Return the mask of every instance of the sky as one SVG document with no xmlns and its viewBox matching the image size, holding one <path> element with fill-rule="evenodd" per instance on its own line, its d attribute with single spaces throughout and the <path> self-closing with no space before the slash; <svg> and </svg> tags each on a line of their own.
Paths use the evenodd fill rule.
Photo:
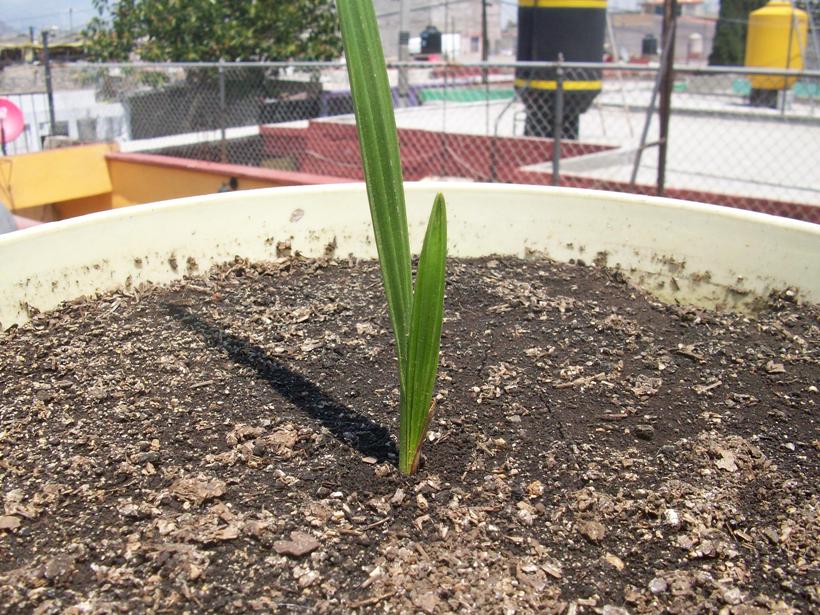
<svg viewBox="0 0 820 615">
<path fill-rule="evenodd" d="M 93 8 L 92 0 L 0 0 L 0 20 L 9 27 L 20 32 L 27 32 L 30 25 L 39 30 L 55 26 L 67 32 L 73 21 L 74 30 L 79 29 L 96 14 Z"/>
<path fill-rule="evenodd" d="M 0 0 L 0 20 L 8 26 L 19 32 L 27 32 L 30 25 L 39 30 L 55 26 L 61 30 L 68 31 L 72 25 L 75 30 L 79 30 L 91 18 L 95 15 L 92 0 Z M 638 7 L 640 0 L 609 0 L 610 9 L 630 10 Z M 514 0 L 510 2 L 505 2 L 503 8 L 504 12 L 503 21 L 515 17 L 516 11 Z M 716 0 L 707 0 L 707 4 L 716 4 Z"/>
</svg>

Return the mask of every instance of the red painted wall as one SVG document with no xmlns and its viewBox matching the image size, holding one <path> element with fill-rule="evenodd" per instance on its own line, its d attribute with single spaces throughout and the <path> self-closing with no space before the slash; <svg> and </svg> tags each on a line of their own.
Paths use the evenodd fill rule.
<svg viewBox="0 0 820 615">
<path fill-rule="evenodd" d="M 399 129 L 399 140 L 405 180 L 417 180 L 428 177 L 464 177 L 479 181 L 544 185 L 551 185 L 551 172 L 524 170 L 526 166 L 551 161 L 553 141 L 546 139 L 515 137 L 492 138 L 480 135 L 451 134 L 415 129 Z M 289 157 L 297 171 L 317 175 L 342 177 L 357 180 L 363 179 L 356 130 L 353 124 L 312 120 L 305 129 L 262 126 L 260 132 L 266 155 L 273 157 Z M 820 208 L 802 204 L 692 190 L 667 189 L 666 196 L 772 214 L 820 224 Z M 651 195 L 655 195 L 655 187 L 646 185 L 633 186 L 628 183 L 562 174 L 561 185 Z M 566 141 L 561 144 L 561 159 L 612 149 L 603 145 Z"/>
</svg>

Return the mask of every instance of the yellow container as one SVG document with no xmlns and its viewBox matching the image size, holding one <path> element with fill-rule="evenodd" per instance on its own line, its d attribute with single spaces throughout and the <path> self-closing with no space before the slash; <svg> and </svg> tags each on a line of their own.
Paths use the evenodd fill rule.
<svg viewBox="0 0 820 615">
<path fill-rule="evenodd" d="M 795 8 L 787 1 L 772 0 L 765 6 L 750 13 L 745 53 L 745 66 L 800 70 L 804 65 L 803 60 L 806 48 L 808 29 L 808 17 L 806 12 Z M 786 89 L 792 86 L 797 79 L 762 75 L 752 75 L 751 80 L 752 89 Z"/>
</svg>

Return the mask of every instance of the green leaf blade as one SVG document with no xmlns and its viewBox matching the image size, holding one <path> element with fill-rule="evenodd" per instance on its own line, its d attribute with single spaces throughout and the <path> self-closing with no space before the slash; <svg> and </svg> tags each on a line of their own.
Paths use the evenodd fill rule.
<svg viewBox="0 0 820 615">
<path fill-rule="evenodd" d="M 394 334 L 399 364 L 401 424 L 399 438 L 399 465 L 402 472 L 412 475 L 418 462 L 418 454 L 431 417 L 430 404 L 436 380 L 443 313 L 444 281 L 446 258 L 446 213 L 443 196 L 437 195 L 428 224 L 420 259 L 415 294 L 413 290 L 408 230 L 397 134 L 391 94 L 372 0 L 338 0 L 337 4 L 341 25 L 368 197 L 384 287 Z"/>
<path fill-rule="evenodd" d="M 412 296 L 410 252 L 398 141 L 392 100 L 374 8 L 370 0 L 338 0 L 337 4 L 354 105 L 369 203 L 390 317 L 393 327 L 399 361 L 400 379 L 404 380 Z"/>
<path fill-rule="evenodd" d="M 408 346 L 407 370 L 400 429 L 400 470 L 408 475 L 414 473 L 418 461 L 418 454 L 429 425 L 432 399 L 437 375 L 443 314 L 447 246 L 446 207 L 443 195 L 437 194 L 428 224 L 419 261 L 413 298 Z"/>
</svg>

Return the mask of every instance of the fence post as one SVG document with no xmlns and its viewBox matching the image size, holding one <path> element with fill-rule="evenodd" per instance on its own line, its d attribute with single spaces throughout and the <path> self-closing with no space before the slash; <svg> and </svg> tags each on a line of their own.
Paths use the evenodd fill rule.
<svg viewBox="0 0 820 615">
<path fill-rule="evenodd" d="M 660 84 L 659 124 L 659 140 L 658 163 L 656 192 L 658 196 L 663 196 L 665 189 L 665 179 L 669 133 L 669 127 L 671 108 L 671 100 L 674 81 L 674 66 L 677 13 L 677 0 L 665 0 L 662 33 L 664 40 L 664 47 L 666 52 L 661 62 L 662 77 Z"/>
<path fill-rule="evenodd" d="M 56 123 L 54 105 L 52 79 L 48 43 L 49 32 L 44 30 L 42 33 L 43 49 L 43 59 L 44 67 L 48 109 L 49 113 L 50 131 L 50 136 L 56 136 Z"/>
<path fill-rule="evenodd" d="M 400 64 L 398 68 L 398 107 L 409 107 L 409 92 L 408 69 L 406 63 L 410 61 L 409 52 L 409 43 L 410 35 L 409 31 L 410 23 L 410 0 L 400 0 L 400 12 L 398 50 L 398 56 Z"/>
<path fill-rule="evenodd" d="M 220 59 L 218 72 L 219 90 L 219 103 L 220 149 L 220 161 L 223 163 L 227 162 L 226 139 L 226 118 L 227 110 L 226 101 L 225 78 L 224 59 Z"/>
<path fill-rule="evenodd" d="M 552 123 L 553 140 L 552 149 L 552 186 L 560 186 L 560 164 L 564 103 L 564 70 L 561 64 L 563 61 L 563 54 L 559 54 L 558 63 L 556 70 L 556 86 L 554 100 L 554 111 Z"/>
<path fill-rule="evenodd" d="M 487 0 L 481 0 L 482 11 L 481 16 L 482 39 L 481 46 L 481 60 L 483 64 L 482 75 L 482 81 L 485 85 L 488 84 L 488 69 L 487 65 L 489 60 L 489 43 L 487 23 Z"/>
</svg>

